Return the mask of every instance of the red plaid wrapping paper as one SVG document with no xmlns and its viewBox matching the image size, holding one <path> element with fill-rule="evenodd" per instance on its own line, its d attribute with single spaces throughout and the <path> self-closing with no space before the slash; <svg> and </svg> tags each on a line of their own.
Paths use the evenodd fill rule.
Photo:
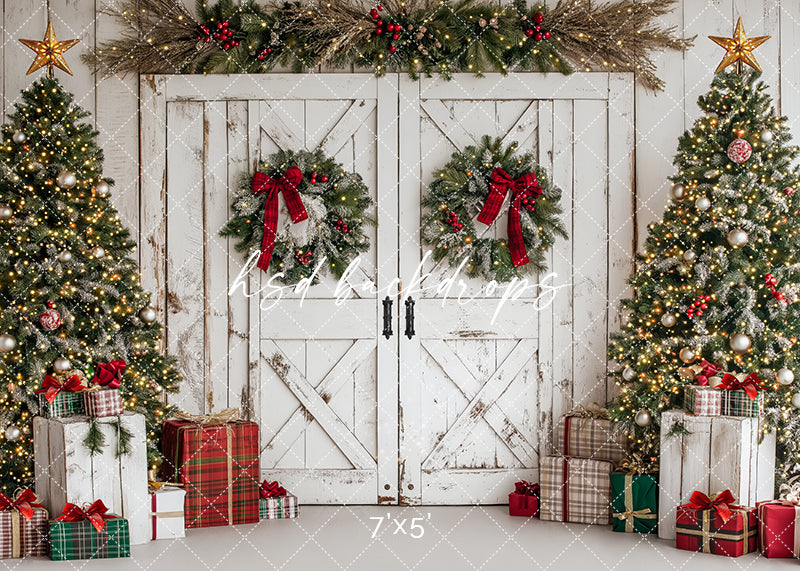
<svg viewBox="0 0 800 571">
<path fill-rule="evenodd" d="M 722 391 L 709 386 L 687 385 L 684 392 L 684 408 L 689 412 L 695 415 L 702 416 L 718 416 L 722 414 Z"/>
<path fill-rule="evenodd" d="M 216 425 L 203 425 L 181 420 L 170 420 L 163 424 L 161 440 L 161 452 L 164 459 L 161 469 L 162 480 L 182 482 L 186 491 L 185 506 L 185 524 L 187 528 L 254 523 L 259 522 L 259 444 L 257 424 L 245 420 Z"/>
<path fill-rule="evenodd" d="M 609 475 L 614 469 L 614 463 L 610 461 L 585 458 L 574 458 L 558 456 L 549 456 L 542 459 L 540 473 L 540 510 L 539 515 L 542 520 L 573 522 L 606 525 L 611 524 L 611 492 Z"/>
<path fill-rule="evenodd" d="M 620 461 L 627 456 L 627 436 L 621 432 L 615 432 L 613 422 L 609 420 L 567 415 L 563 421 L 563 428 L 559 435 L 559 450 L 566 456 L 571 456 L 589 458 L 600 460 Z"/>
<path fill-rule="evenodd" d="M 677 509 L 676 530 L 676 547 L 685 550 L 716 554 L 731 557 L 737 557 L 757 550 L 757 523 L 756 508 L 748 507 L 731 506 L 731 515 L 727 522 L 723 522 L 721 516 L 713 509 L 701 510 L 680 505 Z"/>
<path fill-rule="evenodd" d="M 98 389 L 96 390 L 90 390 L 85 392 L 85 401 L 86 415 L 94 417 L 98 417 L 117 416 L 123 413 L 122 401 L 119 389 Z"/>
<path fill-rule="evenodd" d="M 48 513 L 46 509 L 34 507 L 30 522 L 15 509 L 0 512 L 0 559 L 47 555 L 49 534 L 48 521 Z"/>
<path fill-rule="evenodd" d="M 762 554 L 768 558 L 800 558 L 800 506 L 787 504 L 780 501 L 771 500 L 757 503 L 759 530 L 759 543 Z"/>
</svg>

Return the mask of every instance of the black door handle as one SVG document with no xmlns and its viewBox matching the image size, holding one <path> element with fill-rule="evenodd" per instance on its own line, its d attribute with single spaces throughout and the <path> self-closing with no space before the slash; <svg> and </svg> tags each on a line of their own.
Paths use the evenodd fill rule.
<svg viewBox="0 0 800 571">
<path fill-rule="evenodd" d="M 389 296 L 386 296 L 382 303 L 383 303 L 383 334 L 387 340 L 393 335 L 392 326 L 392 317 L 391 312 L 393 301 Z"/>
<path fill-rule="evenodd" d="M 414 308 L 415 302 L 412 297 L 408 297 L 405 302 L 406 310 L 406 320 L 405 335 L 410 339 L 415 335 L 414 324 L 415 317 L 414 314 Z"/>
</svg>

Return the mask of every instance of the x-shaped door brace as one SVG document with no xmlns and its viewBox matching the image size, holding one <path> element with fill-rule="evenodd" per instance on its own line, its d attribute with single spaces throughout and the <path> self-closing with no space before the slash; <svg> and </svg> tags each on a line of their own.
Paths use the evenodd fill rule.
<svg viewBox="0 0 800 571">
<path fill-rule="evenodd" d="M 283 456 L 311 422 L 315 419 L 323 429 L 356 469 L 361 470 L 376 470 L 376 461 L 354 434 L 330 407 L 328 402 L 355 370 L 376 347 L 376 339 L 359 339 L 354 343 L 315 388 L 288 358 L 273 340 L 268 339 L 261 342 L 261 356 L 265 360 L 303 406 L 297 408 L 287 421 L 262 450 L 262 452 L 274 450 L 279 446 L 284 449 Z M 269 398 L 268 394 L 262 394 L 262 398 Z"/>
<path fill-rule="evenodd" d="M 421 344 L 448 376 L 464 396 L 470 401 L 468 405 L 456 419 L 422 464 L 422 469 L 428 471 L 444 469 L 449 459 L 463 447 L 467 436 L 481 419 L 484 419 L 525 467 L 537 465 L 536 451 L 517 427 L 513 425 L 496 401 L 504 392 L 535 353 L 537 345 L 537 339 L 525 339 L 521 340 L 482 386 L 480 382 L 443 340 L 428 339 Z"/>
</svg>

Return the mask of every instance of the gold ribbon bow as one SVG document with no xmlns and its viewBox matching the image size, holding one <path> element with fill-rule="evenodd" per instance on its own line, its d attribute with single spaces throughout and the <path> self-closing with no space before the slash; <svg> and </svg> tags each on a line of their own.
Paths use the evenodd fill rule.
<svg viewBox="0 0 800 571">
<path fill-rule="evenodd" d="M 207 425 L 226 424 L 230 422 L 234 422 L 240 419 L 240 412 L 238 408 L 227 408 L 215 413 L 194 415 L 185 411 L 180 411 L 175 415 L 178 420 L 185 420 L 196 424 Z"/>
<path fill-rule="evenodd" d="M 624 484 L 625 488 L 624 504 L 627 511 L 613 513 L 613 517 L 620 519 L 625 521 L 625 531 L 630 533 L 634 531 L 634 522 L 636 518 L 643 519 L 654 519 L 658 516 L 648 507 L 637 510 L 633 510 L 633 474 L 625 474 Z"/>
<path fill-rule="evenodd" d="M 617 469 L 626 472 L 638 475 L 657 473 L 659 470 L 659 463 L 657 459 L 652 459 L 648 462 L 645 462 L 640 453 L 633 452 L 627 457 L 619 461 L 617 465 Z"/>
<path fill-rule="evenodd" d="M 578 404 L 567 416 L 579 417 L 584 418 L 604 419 L 606 420 L 610 418 L 607 409 L 595 404 L 585 406 Z"/>
</svg>

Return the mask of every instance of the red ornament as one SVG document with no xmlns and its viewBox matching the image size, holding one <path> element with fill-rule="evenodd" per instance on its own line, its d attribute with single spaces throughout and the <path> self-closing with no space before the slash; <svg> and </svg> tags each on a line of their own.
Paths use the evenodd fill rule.
<svg viewBox="0 0 800 571">
<path fill-rule="evenodd" d="M 390 23 L 386 25 L 386 29 L 389 31 L 394 31 L 395 27 L 393 23 Z"/>
<path fill-rule="evenodd" d="M 541 41 L 543 39 L 543 35 L 540 33 L 536 33 L 535 38 L 536 41 Z"/>
<path fill-rule="evenodd" d="M 534 14 L 533 19 L 536 24 L 540 24 L 543 22 L 544 18 L 543 14 L 540 12 L 538 12 Z"/>
<path fill-rule="evenodd" d="M 398 33 L 394 33 L 392 37 L 393 41 L 394 40 L 400 39 L 398 38 L 400 37 Z"/>
<path fill-rule="evenodd" d="M 527 29 L 526 28 L 525 33 L 527 37 L 532 37 L 534 33 L 534 30 L 532 29 Z"/>
<path fill-rule="evenodd" d="M 378 12 L 379 11 L 383 11 L 383 6 L 381 5 L 377 5 Z"/>
<path fill-rule="evenodd" d="M 383 31 L 382 28 L 376 28 L 375 33 L 379 35 L 382 34 Z"/>
<path fill-rule="evenodd" d="M 739 164 L 746 162 L 750 157 L 752 153 L 752 148 L 750 144 L 747 140 L 741 138 L 737 138 L 729 144 L 727 151 L 727 155 L 732 162 Z"/>
<path fill-rule="evenodd" d="M 38 317 L 41 325 L 45 330 L 52 331 L 58 328 L 62 323 L 61 315 L 57 310 L 52 307 L 50 307 Z"/>
<path fill-rule="evenodd" d="M 544 37 L 545 39 L 549 39 L 551 36 L 551 32 L 549 31 L 545 31 L 544 33 Z"/>
<path fill-rule="evenodd" d="M 326 182 L 330 179 L 325 175 L 323 175 L 320 180 L 323 182 Z"/>
<path fill-rule="evenodd" d="M 389 47 L 389 51 L 392 53 L 394 53 L 396 51 L 397 47 L 393 45 Z"/>
</svg>

